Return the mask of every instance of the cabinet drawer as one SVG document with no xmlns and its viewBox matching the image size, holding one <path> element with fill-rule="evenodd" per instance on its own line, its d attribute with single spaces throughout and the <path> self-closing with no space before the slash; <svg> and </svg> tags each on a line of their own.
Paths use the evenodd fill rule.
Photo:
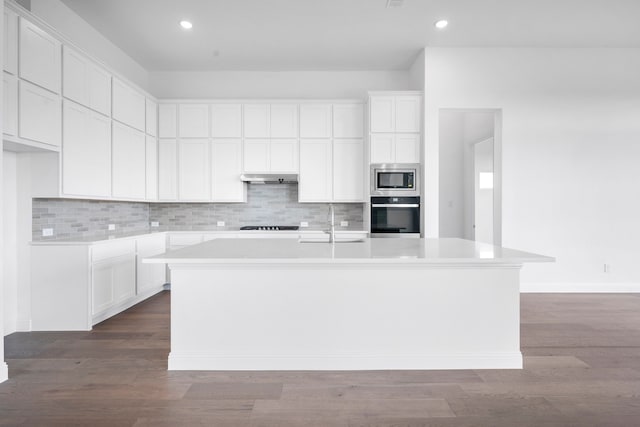
<svg viewBox="0 0 640 427">
<path fill-rule="evenodd" d="M 107 259 L 121 256 L 129 254 L 135 254 L 135 240 L 125 240 L 123 241 L 119 241 L 97 244 L 92 247 L 92 262 L 95 262 Z"/>
<path fill-rule="evenodd" d="M 161 235 L 147 236 L 137 239 L 136 243 L 137 245 L 137 252 L 139 255 L 158 254 L 164 252 L 166 247 L 166 236 L 163 234 L 159 234 Z"/>
</svg>

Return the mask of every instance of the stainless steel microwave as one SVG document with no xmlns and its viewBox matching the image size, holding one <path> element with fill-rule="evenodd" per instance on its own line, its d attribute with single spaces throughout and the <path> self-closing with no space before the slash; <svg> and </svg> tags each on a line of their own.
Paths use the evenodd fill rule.
<svg viewBox="0 0 640 427">
<path fill-rule="evenodd" d="M 371 183 L 371 195 L 376 196 L 419 196 L 419 178 L 420 164 L 372 164 L 370 181 Z"/>
</svg>

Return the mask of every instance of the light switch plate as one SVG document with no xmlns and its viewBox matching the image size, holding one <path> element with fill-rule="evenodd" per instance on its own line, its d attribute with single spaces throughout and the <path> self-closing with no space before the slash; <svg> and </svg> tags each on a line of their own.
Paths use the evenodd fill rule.
<svg viewBox="0 0 640 427">
<path fill-rule="evenodd" d="M 340 224 L 341 227 L 347 227 L 349 226 L 349 222 L 347 221 L 341 221 Z"/>
<path fill-rule="evenodd" d="M 308 223 L 309 222 L 303 221 L 301 222 L 300 223 L 300 227 L 307 227 L 309 226 Z"/>
<path fill-rule="evenodd" d="M 159 227 L 159 222 L 157 221 L 152 221 L 151 223 L 151 227 Z"/>
<path fill-rule="evenodd" d="M 220 227 L 224 227 L 225 225 L 225 221 L 217 221 L 217 226 Z"/>
<path fill-rule="evenodd" d="M 53 228 L 43 228 L 42 231 L 42 236 L 46 237 L 51 236 L 53 236 L 54 233 L 52 232 L 54 231 Z"/>
<path fill-rule="evenodd" d="M 108 224 L 108 230 L 110 231 L 114 231 L 116 229 L 116 225 L 114 224 Z"/>
</svg>

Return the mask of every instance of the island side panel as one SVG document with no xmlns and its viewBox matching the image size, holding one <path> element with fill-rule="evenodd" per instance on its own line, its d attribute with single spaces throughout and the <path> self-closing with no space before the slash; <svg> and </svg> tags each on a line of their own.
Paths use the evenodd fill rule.
<svg viewBox="0 0 640 427">
<path fill-rule="evenodd" d="M 522 359 L 519 346 L 519 266 L 456 267 L 395 266 L 277 265 L 172 265 L 171 341 L 169 370 L 305 370 L 522 368 Z"/>
</svg>

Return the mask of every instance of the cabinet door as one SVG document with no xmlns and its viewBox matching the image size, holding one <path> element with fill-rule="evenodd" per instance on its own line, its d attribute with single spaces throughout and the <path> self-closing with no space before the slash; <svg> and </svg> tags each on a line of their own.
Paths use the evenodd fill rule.
<svg viewBox="0 0 640 427">
<path fill-rule="evenodd" d="M 363 104 L 357 103 L 353 104 L 333 104 L 333 138 L 362 138 L 364 130 L 364 109 Z"/>
<path fill-rule="evenodd" d="M 146 236 L 136 240 L 137 250 L 137 280 L 136 293 L 140 295 L 150 290 L 158 288 L 166 283 L 166 267 L 162 264 L 150 264 L 141 262 L 144 258 L 160 254 L 166 251 L 166 237 L 163 235 L 157 235 L 155 236 Z"/>
<path fill-rule="evenodd" d="M 221 139 L 219 140 L 214 140 L 211 147 L 212 185 L 212 198 L 214 202 L 242 202 L 246 201 L 246 184 L 239 179 L 242 172 L 242 147 L 240 139 Z"/>
<path fill-rule="evenodd" d="M 111 266 L 108 262 L 100 262 L 92 264 L 92 315 L 95 315 L 104 311 L 114 304 L 113 273 Z"/>
<path fill-rule="evenodd" d="M 421 96 L 398 96 L 395 100 L 395 132 L 413 132 L 418 133 L 421 129 Z"/>
<path fill-rule="evenodd" d="M 371 163 L 395 163 L 395 151 L 394 134 L 373 134 L 370 139 L 370 149 Z"/>
<path fill-rule="evenodd" d="M 270 106 L 267 104 L 245 104 L 243 109 L 244 111 L 244 138 L 266 138 L 270 137 Z"/>
<path fill-rule="evenodd" d="M 62 172 L 62 185 L 63 193 L 67 195 L 109 197 L 111 193 L 111 123 L 110 119 L 72 102 L 67 100 L 64 103 L 63 127 Z"/>
<path fill-rule="evenodd" d="M 5 8 L 4 13 L 4 70 L 9 73 L 15 75 L 17 74 L 18 27 L 18 18 L 15 13 Z"/>
<path fill-rule="evenodd" d="M 88 106 L 92 109 L 107 116 L 111 116 L 111 93 L 112 89 L 111 84 L 111 76 L 107 71 L 92 63 L 89 63 L 87 70 L 88 76 L 88 90 L 87 88 L 89 102 Z"/>
<path fill-rule="evenodd" d="M 244 145 L 243 168 L 244 172 L 268 172 L 270 169 L 270 140 L 266 139 L 244 139 Z"/>
<path fill-rule="evenodd" d="M 62 64 L 63 68 L 63 85 L 62 89 L 63 96 L 85 106 L 89 107 L 88 86 L 88 82 L 87 59 L 79 53 L 65 45 L 63 48 L 63 60 Z"/>
<path fill-rule="evenodd" d="M 420 134 L 395 134 L 395 163 L 420 163 Z"/>
<path fill-rule="evenodd" d="M 179 136 L 184 138 L 197 137 L 205 138 L 209 136 L 209 114 L 208 105 L 204 104 L 183 104 L 179 106 Z"/>
<path fill-rule="evenodd" d="M 153 136 L 157 136 L 157 122 L 158 108 L 158 104 L 152 100 L 146 99 L 146 134 Z"/>
<path fill-rule="evenodd" d="M 283 172 L 296 173 L 298 170 L 298 140 L 286 140 L 272 139 L 270 143 L 269 162 L 270 172 Z"/>
<path fill-rule="evenodd" d="M 158 158 L 157 141 L 155 137 L 147 135 L 146 138 L 146 199 L 152 201 L 157 200 L 158 196 Z"/>
<path fill-rule="evenodd" d="M 211 116 L 212 136 L 215 138 L 240 138 L 242 135 L 242 108 L 241 104 L 213 104 L 211 107 Z"/>
<path fill-rule="evenodd" d="M 60 146 L 61 136 L 61 102 L 59 97 L 48 91 L 23 81 L 21 81 L 19 87 L 19 137 L 55 146 Z"/>
<path fill-rule="evenodd" d="M 333 145 L 333 201 L 339 201 L 360 202 L 364 202 L 364 172 L 363 139 L 335 139 Z"/>
<path fill-rule="evenodd" d="M 113 196 L 118 198 L 135 199 L 144 199 L 146 191 L 146 174 L 145 170 L 146 162 L 146 146 L 145 137 L 143 133 L 116 122 L 113 123 L 112 162 Z"/>
<path fill-rule="evenodd" d="M 330 138 L 332 133 L 331 126 L 331 104 L 302 104 L 300 107 L 300 138 Z"/>
<path fill-rule="evenodd" d="M 177 162 L 177 141 L 173 140 L 164 140 L 160 139 L 158 145 L 158 196 L 160 200 L 169 200 L 174 201 L 178 199 L 177 188 L 178 179 Z"/>
<path fill-rule="evenodd" d="M 300 145 L 299 202 L 322 202 L 331 201 L 332 197 L 332 160 L 331 139 L 310 139 L 308 140 L 301 140 Z"/>
<path fill-rule="evenodd" d="M 395 117 L 394 96 L 372 96 L 370 99 L 370 126 L 371 132 L 378 133 L 391 132 L 395 132 Z"/>
<path fill-rule="evenodd" d="M 173 138 L 177 137 L 177 105 L 173 104 L 160 104 L 158 107 L 158 132 L 160 138 Z"/>
<path fill-rule="evenodd" d="M 298 106 L 295 104 L 272 104 L 270 107 L 270 136 L 276 138 L 297 138 L 298 134 Z"/>
<path fill-rule="evenodd" d="M 20 46 L 19 55 L 19 69 L 20 77 L 31 82 L 56 93 L 60 93 L 61 79 L 61 43 L 53 37 L 33 24 L 21 18 L 20 21 L 20 29 L 19 42 Z"/>
<path fill-rule="evenodd" d="M 146 98 L 141 94 L 118 79 L 114 78 L 113 83 L 112 115 L 113 119 L 117 120 L 143 132 L 145 131 L 145 124 L 146 114 L 145 110 Z"/>
<path fill-rule="evenodd" d="M 122 302 L 135 296 L 136 292 L 136 261 L 135 254 L 128 254 L 128 255 L 115 259 L 111 261 L 114 295 L 114 304 Z"/>
<path fill-rule="evenodd" d="M 17 136 L 18 128 L 18 81 L 14 76 L 4 73 L 3 74 L 3 133 L 7 135 Z"/>
<path fill-rule="evenodd" d="M 209 141 L 206 139 L 193 139 L 189 140 L 180 140 L 178 144 L 179 146 L 179 153 L 178 157 L 179 163 L 178 169 L 179 177 L 179 196 L 180 200 L 209 200 L 210 198 L 209 149 Z"/>
</svg>

